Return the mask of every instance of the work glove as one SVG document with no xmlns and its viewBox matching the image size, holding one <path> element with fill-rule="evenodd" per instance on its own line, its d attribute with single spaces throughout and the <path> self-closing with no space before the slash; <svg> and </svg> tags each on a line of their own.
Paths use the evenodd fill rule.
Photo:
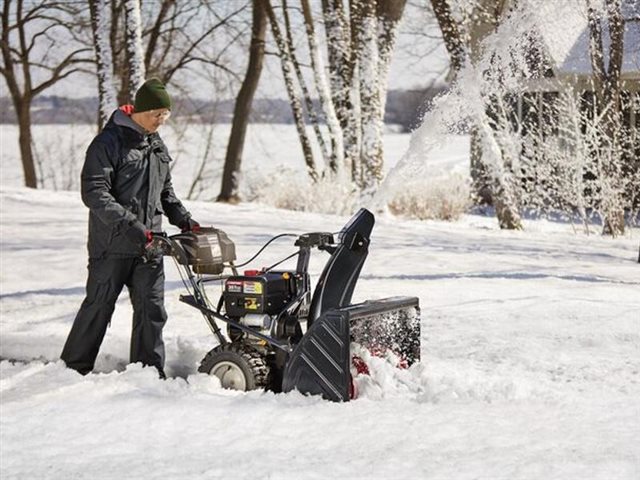
<svg viewBox="0 0 640 480">
<path fill-rule="evenodd" d="M 148 240 L 144 247 L 144 260 L 147 262 L 154 260 L 155 258 L 170 254 L 170 247 L 167 242 L 165 233 L 154 233 L 150 231 L 147 231 L 147 238 Z"/>
<path fill-rule="evenodd" d="M 142 250 L 145 245 L 151 241 L 152 237 L 150 231 L 146 229 L 144 225 L 140 221 L 135 221 L 129 225 L 129 227 L 124 232 L 125 237 L 132 243 L 137 246 Z"/>
<path fill-rule="evenodd" d="M 180 223 L 179 227 L 181 228 L 182 233 L 189 232 L 197 233 L 199 232 L 201 227 L 199 223 L 191 218 L 192 217 L 187 217 Z"/>
</svg>

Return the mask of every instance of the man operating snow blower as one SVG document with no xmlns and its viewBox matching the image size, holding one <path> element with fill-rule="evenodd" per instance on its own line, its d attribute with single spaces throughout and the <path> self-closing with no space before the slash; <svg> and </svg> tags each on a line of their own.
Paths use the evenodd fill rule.
<svg viewBox="0 0 640 480">
<path fill-rule="evenodd" d="M 167 319 L 164 303 L 164 273 L 162 255 L 145 256 L 145 248 L 152 240 L 152 231 L 161 231 L 162 214 L 167 216 L 170 223 L 179 227 L 183 232 L 196 230 L 200 227 L 176 196 L 172 186 L 169 164 L 171 160 L 165 145 L 157 132 L 170 116 L 171 100 L 162 82 L 156 79 L 149 79 L 136 92 L 134 106 L 128 105 L 115 111 L 104 128 L 94 139 L 88 148 L 81 176 L 82 200 L 89 209 L 89 225 L 88 248 L 89 258 L 86 296 L 75 319 L 61 355 L 66 365 L 82 374 L 91 372 L 115 307 L 116 301 L 124 286 L 128 287 L 133 308 L 133 323 L 129 361 L 156 367 L 160 375 L 164 379 L 164 347 L 162 331 Z"/>
</svg>

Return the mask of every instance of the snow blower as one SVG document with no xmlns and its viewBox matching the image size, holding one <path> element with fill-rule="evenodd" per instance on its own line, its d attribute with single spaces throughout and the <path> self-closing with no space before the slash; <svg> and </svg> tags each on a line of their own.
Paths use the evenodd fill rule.
<svg viewBox="0 0 640 480">
<path fill-rule="evenodd" d="M 265 388 L 276 392 L 297 390 L 305 394 L 318 394 L 332 401 L 347 401 L 354 396 L 353 376 L 362 370 L 362 359 L 351 352 L 353 344 L 357 344 L 375 355 L 393 358 L 400 367 L 407 367 L 420 360 L 420 330 L 419 303 L 417 297 L 394 297 L 351 304 L 352 295 L 367 254 L 374 222 L 373 213 L 361 208 L 340 231 L 335 242 L 333 233 L 317 232 L 299 235 L 283 234 L 270 239 L 250 261 L 236 266 L 235 246 L 223 231 L 213 228 L 203 228 L 197 233 L 185 233 L 169 236 L 162 234 L 155 235 L 150 252 L 155 255 L 159 251 L 174 258 L 189 294 L 180 296 L 181 301 L 200 311 L 219 344 L 205 355 L 198 371 L 217 376 L 223 387 L 242 390 Z M 238 273 L 238 269 L 253 261 L 271 242 L 284 236 L 296 236 L 297 251 L 270 267 Z M 327 252 L 330 256 L 312 293 L 308 267 L 312 249 Z M 224 289 L 215 307 L 208 300 L 205 285 L 211 282 L 223 282 Z M 278 265 L 295 256 L 297 260 L 296 270 L 276 270 Z M 226 333 L 219 327 L 218 321 L 226 323 Z M 232 274 L 223 275 L 227 268 Z"/>
</svg>

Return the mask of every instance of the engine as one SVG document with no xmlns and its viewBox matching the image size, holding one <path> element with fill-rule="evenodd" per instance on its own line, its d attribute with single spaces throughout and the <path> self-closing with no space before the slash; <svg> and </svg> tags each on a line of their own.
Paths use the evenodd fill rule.
<svg viewBox="0 0 640 480">
<path fill-rule="evenodd" d="M 289 315 L 284 311 L 298 298 L 298 292 L 303 291 L 304 282 L 308 282 L 307 276 L 293 271 L 272 271 L 268 272 L 252 271 L 245 271 L 245 275 L 233 276 L 226 279 L 223 297 L 226 315 L 240 323 L 261 333 L 277 338 L 287 338 L 297 336 L 300 332 L 298 316 Z M 242 332 L 230 326 L 229 334 L 232 339 L 237 339 Z M 261 340 L 248 336 L 248 340 L 259 344 Z"/>
</svg>

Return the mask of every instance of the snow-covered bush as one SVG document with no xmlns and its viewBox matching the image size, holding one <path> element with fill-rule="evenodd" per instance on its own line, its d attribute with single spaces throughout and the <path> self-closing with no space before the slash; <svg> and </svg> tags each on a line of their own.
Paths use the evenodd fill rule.
<svg viewBox="0 0 640 480">
<path fill-rule="evenodd" d="M 322 177 L 316 182 L 312 181 L 298 170 L 282 167 L 277 175 L 271 175 L 267 177 L 262 173 L 253 174 L 249 172 L 244 175 L 241 184 L 241 193 L 243 201 L 263 203 L 274 207 L 292 210 L 345 215 L 351 215 L 359 206 L 359 194 L 355 186 L 347 182 L 340 181 L 333 176 Z"/>
<path fill-rule="evenodd" d="M 284 209 L 342 215 L 350 215 L 362 206 L 370 207 L 371 198 L 363 195 L 348 181 L 342 181 L 333 176 L 328 176 L 313 182 L 297 170 L 282 167 L 277 176 L 266 177 L 261 173 L 248 173 L 243 176 L 241 193 L 243 201 L 257 202 Z M 385 204 L 381 207 L 395 215 L 418 219 L 456 220 L 472 206 L 470 180 L 467 175 L 460 172 L 441 172 L 438 176 L 427 178 L 416 178 L 412 181 L 404 183 L 385 196 Z"/>
<path fill-rule="evenodd" d="M 518 161 L 513 167 L 518 181 L 518 196 L 520 205 L 545 213 L 562 212 L 570 215 L 577 214 L 586 226 L 593 220 L 603 223 L 609 218 L 629 212 L 632 218 L 637 214 L 640 185 L 640 174 L 634 152 L 634 141 L 624 141 L 632 134 L 623 129 L 618 141 L 610 141 L 602 116 L 586 109 L 577 93 L 568 88 L 559 94 L 553 105 L 545 104 L 545 108 L 553 110 L 553 116 L 547 116 L 545 123 L 528 124 L 525 129 L 520 125 L 510 131 L 509 135 L 520 140 L 521 150 Z M 534 112 L 539 116 L 543 112 Z"/>
<path fill-rule="evenodd" d="M 429 219 L 450 220 L 456 220 L 471 207 L 470 181 L 468 177 L 459 173 L 454 173 L 443 174 L 436 177 L 419 180 L 407 185 L 402 189 L 391 195 L 388 205 L 389 211 L 393 214 L 421 220 Z"/>
</svg>

